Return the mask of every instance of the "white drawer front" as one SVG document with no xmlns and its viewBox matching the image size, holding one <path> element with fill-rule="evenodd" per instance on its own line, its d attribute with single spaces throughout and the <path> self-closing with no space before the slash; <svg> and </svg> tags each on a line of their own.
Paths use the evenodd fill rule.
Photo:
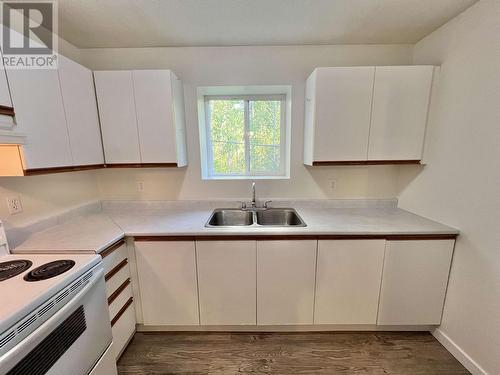
<svg viewBox="0 0 500 375">
<path fill-rule="evenodd" d="M 127 302 L 133 295 L 132 289 L 132 285 L 129 283 L 125 289 L 113 300 L 109 306 L 109 314 L 111 319 L 113 320 L 120 310 Z"/>
<path fill-rule="evenodd" d="M 126 245 L 124 242 L 120 247 L 113 251 L 108 255 L 103 257 L 103 261 L 102 262 L 105 270 L 105 274 L 109 273 L 110 271 L 126 258 L 127 258 L 127 252 Z M 103 253 L 107 252 L 105 250 Z"/>
<path fill-rule="evenodd" d="M 109 298 L 126 280 L 130 278 L 130 271 L 128 263 L 125 258 L 124 263 L 120 263 L 123 265 L 119 270 L 119 271 L 106 280 L 106 290 L 107 298 Z"/>
<path fill-rule="evenodd" d="M 129 341 L 135 332 L 136 325 L 134 304 L 132 303 L 125 311 L 116 322 L 112 328 L 113 340 L 113 344 L 112 348 L 116 359 L 120 356 Z"/>
</svg>

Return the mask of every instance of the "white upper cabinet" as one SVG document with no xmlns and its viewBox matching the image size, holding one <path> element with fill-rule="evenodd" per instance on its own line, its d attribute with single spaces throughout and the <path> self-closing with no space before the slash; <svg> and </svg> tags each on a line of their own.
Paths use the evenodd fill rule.
<svg viewBox="0 0 500 375">
<path fill-rule="evenodd" d="M 60 54 L 58 63 L 59 75 L 64 106 L 74 165 L 78 166 L 103 164 L 104 162 L 94 86 L 92 72 L 85 67 L 61 55 Z"/>
<path fill-rule="evenodd" d="M 23 157 L 18 157 L 25 174 L 51 172 L 54 168 L 71 170 L 81 166 L 100 165 L 104 163 L 98 114 L 92 72 L 79 64 L 59 54 L 57 69 L 16 69 L 0 70 L 0 106 L 14 106 L 15 116 L 15 126 L 10 126 L 16 133 L 25 135 L 26 140 L 22 148 Z M 0 130 L 4 123 L 0 120 Z"/>
<path fill-rule="evenodd" d="M 13 129 L 15 124 L 13 114 L 13 108 L 8 82 L 5 69 L 3 62 L 3 55 L 0 49 L 0 112 L 0 131 L 4 129 L 11 130 Z"/>
<path fill-rule="evenodd" d="M 333 67 L 331 68 L 317 68 L 307 80 L 306 93 L 306 133 L 305 154 L 306 164 L 311 165 L 315 161 L 328 161 L 343 160 L 347 161 L 366 160 L 370 120 L 374 75 L 375 67 Z"/>
<path fill-rule="evenodd" d="M 331 67 L 315 69 L 306 82 L 304 150 L 304 163 L 308 165 L 337 164 L 390 163 L 394 161 L 421 161 L 434 66 L 395 66 L 393 67 Z"/>
<path fill-rule="evenodd" d="M 0 51 L 0 60 L 1 58 L 0 65 L 0 106 L 3 107 L 12 107 L 12 102 L 9 89 L 7 78 L 4 65 L 3 62 L 3 56 L 1 50 Z"/>
<path fill-rule="evenodd" d="M 387 67 L 376 67 L 371 126 L 368 153 L 368 160 L 421 160 L 427 119 L 434 67 L 430 66 L 389 66 Z"/>
<path fill-rule="evenodd" d="M 132 71 L 96 71 L 94 73 L 97 97 L 98 101 L 103 143 L 106 163 L 112 164 L 135 163 L 141 163 L 141 159 L 139 143 L 133 86 Z"/>
<path fill-rule="evenodd" d="M 106 162 L 113 164 L 127 163 L 148 164 L 175 164 L 179 166 L 187 165 L 186 158 L 184 113 L 184 104 L 182 83 L 170 70 L 135 70 L 133 71 L 98 71 L 94 72 L 98 100 Z"/>
<path fill-rule="evenodd" d="M 142 70 L 133 72 L 134 92 L 142 163 L 177 163 L 181 166 L 185 165 L 184 130 L 184 105 L 182 83 L 170 70 Z M 178 132 L 181 138 L 177 139 Z"/>
<path fill-rule="evenodd" d="M 7 70 L 7 75 L 10 87 L 13 103 L 16 113 L 17 131 L 27 134 L 27 143 L 23 145 L 26 169 L 65 167 L 73 165 L 71 150 L 58 74 L 58 70 L 24 69 Z"/>
<path fill-rule="evenodd" d="M 454 240 L 411 240 L 406 241 L 387 241 L 379 306 L 378 325 L 440 325 L 450 267 L 454 246 Z"/>
</svg>

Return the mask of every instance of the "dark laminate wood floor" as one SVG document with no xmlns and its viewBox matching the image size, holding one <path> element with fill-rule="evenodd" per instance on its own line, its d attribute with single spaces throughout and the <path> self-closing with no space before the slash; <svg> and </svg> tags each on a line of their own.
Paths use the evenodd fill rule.
<svg viewBox="0 0 500 375">
<path fill-rule="evenodd" d="M 469 372 L 428 333 L 380 333 L 338 333 L 160 333 L 137 333 L 118 363 L 119 374 L 313 374 L 412 374 L 424 375 L 469 374 Z"/>
</svg>

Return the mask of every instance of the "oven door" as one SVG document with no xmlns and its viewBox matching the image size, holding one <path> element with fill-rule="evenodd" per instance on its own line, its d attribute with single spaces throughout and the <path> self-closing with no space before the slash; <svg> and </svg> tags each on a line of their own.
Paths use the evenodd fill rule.
<svg viewBox="0 0 500 375">
<path fill-rule="evenodd" d="M 104 273 L 101 263 L 94 270 L 92 277 L 84 288 L 43 324 L 1 358 L 0 373 L 9 375 L 20 374 L 84 375 L 88 374 L 99 360 L 108 347 L 112 340 L 112 336 L 105 290 Z"/>
</svg>

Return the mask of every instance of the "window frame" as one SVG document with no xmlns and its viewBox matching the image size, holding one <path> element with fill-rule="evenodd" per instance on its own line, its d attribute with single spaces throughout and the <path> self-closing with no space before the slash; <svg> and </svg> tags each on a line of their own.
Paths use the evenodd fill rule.
<svg viewBox="0 0 500 375">
<path fill-rule="evenodd" d="M 203 180 L 255 179 L 290 179 L 290 173 L 291 103 L 291 86 L 223 86 L 221 87 L 198 87 L 198 110 L 200 137 L 201 172 Z M 245 172 L 221 174 L 214 171 L 214 161 L 211 125 L 210 121 L 211 117 L 209 100 L 244 100 L 244 114 Z M 272 171 L 250 172 L 250 136 L 249 132 L 250 122 L 250 107 L 248 103 L 253 100 L 280 100 L 280 163 L 278 171 Z"/>
</svg>

